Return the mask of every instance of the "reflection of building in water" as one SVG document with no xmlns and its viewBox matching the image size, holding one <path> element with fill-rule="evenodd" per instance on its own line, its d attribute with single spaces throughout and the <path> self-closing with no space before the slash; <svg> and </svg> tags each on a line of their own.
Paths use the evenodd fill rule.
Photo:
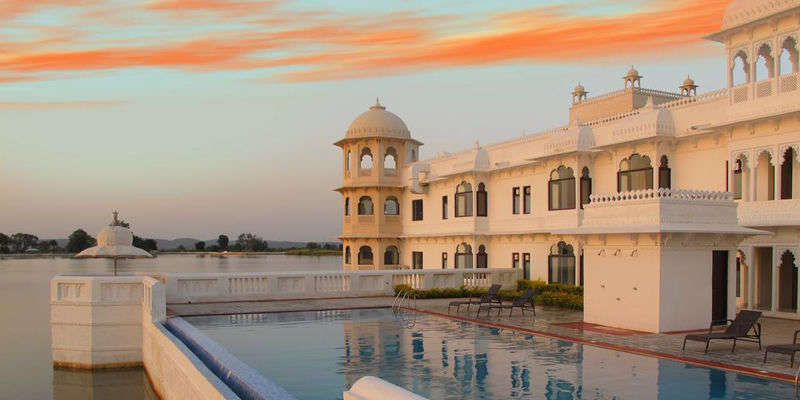
<svg viewBox="0 0 800 400">
<path fill-rule="evenodd" d="M 687 399 L 734 398 L 737 391 L 758 392 L 771 383 L 722 371 L 543 337 L 473 325 L 469 323 L 429 317 L 420 318 L 415 326 L 410 327 L 392 316 L 381 315 L 374 310 L 353 311 L 353 318 L 343 320 L 344 340 L 341 368 L 349 385 L 365 375 L 376 376 L 432 399 L 480 398 L 570 400 L 575 399 L 621 399 L 654 400 L 676 393 Z M 775 386 L 766 391 L 774 393 Z"/>
<path fill-rule="evenodd" d="M 159 400 L 159 397 L 155 394 L 143 369 L 139 368 L 131 368 L 112 370 L 98 370 L 94 371 L 54 368 L 53 373 L 53 400 L 62 400 L 110 399 L 115 400 Z"/>
</svg>

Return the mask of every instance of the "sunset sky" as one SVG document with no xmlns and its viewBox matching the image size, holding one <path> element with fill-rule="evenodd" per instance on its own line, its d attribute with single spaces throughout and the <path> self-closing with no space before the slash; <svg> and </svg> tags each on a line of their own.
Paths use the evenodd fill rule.
<svg viewBox="0 0 800 400">
<path fill-rule="evenodd" d="M 340 182 L 340 150 L 331 144 L 342 137 L 351 120 L 380 97 L 386 108 L 404 119 L 415 138 L 425 143 L 421 157 L 468 148 L 477 140 L 485 144 L 566 123 L 572 88 L 580 81 L 593 95 L 622 88 L 621 77 L 633 63 L 644 76 L 643 87 L 674 91 L 689 73 L 706 92 L 725 85 L 724 46 L 701 39 L 719 28 L 727 0 L 547 0 L 523 1 L 447 0 L 322 1 L 318 0 L 1 0 L 0 11 L 0 233 L 30 232 L 42 238 L 63 238 L 80 226 L 93 234 L 109 221 L 111 210 L 118 209 L 138 235 L 161 238 L 192 237 L 204 239 L 250 231 L 270 240 L 334 240 L 340 231 L 341 196 L 332 191 Z"/>
</svg>

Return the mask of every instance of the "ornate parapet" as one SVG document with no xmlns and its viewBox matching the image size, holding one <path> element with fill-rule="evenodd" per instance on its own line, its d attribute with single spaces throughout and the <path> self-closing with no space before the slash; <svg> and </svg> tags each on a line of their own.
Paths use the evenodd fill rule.
<svg viewBox="0 0 800 400">
<path fill-rule="evenodd" d="M 732 193 L 725 192 L 660 189 L 652 189 L 590 196 L 591 203 L 585 206 L 581 226 L 569 233 L 648 233 L 671 232 L 693 232 L 739 234 L 756 234 L 760 231 L 739 227 L 737 217 L 737 203 L 733 201 Z"/>
</svg>

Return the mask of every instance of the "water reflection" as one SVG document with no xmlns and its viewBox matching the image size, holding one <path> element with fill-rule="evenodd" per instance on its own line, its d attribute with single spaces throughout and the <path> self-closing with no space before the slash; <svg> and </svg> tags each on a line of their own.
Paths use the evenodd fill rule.
<svg viewBox="0 0 800 400">
<path fill-rule="evenodd" d="M 135 368 L 108 370 L 98 370 L 92 371 L 55 368 L 53 372 L 53 400 L 111 399 L 116 400 L 158 400 L 159 398 L 153 390 L 145 373 L 141 368 Z"/>
<path fill-rule="evenodd" d="M 789 384 L 648 357 L 618 352 L 564 341 L 501 330 L 433 317 L 422 316 L 411 329 L 387 310 L 339 311 L 204 317 L 188 319 L 245 361 L 303 400 L 328 400 L 364 375 L 375 375 L 432 399 L 537 399 L 560 400 L 587 399 L 786 399 L 794 397 L 794 389 Z"/>
</svg>

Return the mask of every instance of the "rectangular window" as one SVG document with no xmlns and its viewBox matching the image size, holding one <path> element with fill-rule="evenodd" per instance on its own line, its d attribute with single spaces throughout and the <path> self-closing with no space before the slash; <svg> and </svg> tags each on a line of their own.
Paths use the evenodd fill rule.
<svg viewBox="0 0 800 400">
<path fill-rule="evenodd" d="M 473 215 L 472 210 L 473 200 L 472 195 L 472 191 L 468 192 L 456 193 L 455 205 L 456 211 L 455 217 L 468 217 Z"/>
<path fill-rule="evenodd" d="M 582 177 L 580 180 L 580 201 L 581 209 L 585 205 L 590 203 L 590 198 L 592 191 L 591 185 L 592 183 L 591 178 L 586 177 Z"/>
<path fill-rule="evenodd" d="M 575 259 L 574 255 L 550 255 L 549 260 L 548 283 L 558 283 L 562 284 L 575 285 Z"/>
<path fill-rule="evenodd" d="M 423 269 L 423 253 L 421 252 L 415 251 L 413 252 L 412 253 L 412 263 L 413 269 Z"/>
<path fill-rule="evenodd" d="M 448 258 L 448 254 L 447 252 L 443 252 L 441 258 L 441 267 L 442 269 L 446 269 L 447 268 Z"/>
<path fill-rule="evenodd" d="M 523 279 L 530 280 L 531 278 L 531 260 L 530 253 L 524 253 L 523 256 Z"/>
<path fill-rule="evenodd" d="M 518 253 L 513 253 L 512 256 L 512 268 L 516 269 L 519 268 L 520 256 L 520 254 Z"/>
<path fill-rule="evenodd" d="M 736 297 L 741 297 L 741 261 L 739 257 L 737 257 L 736 260 Z"/>
<path fill-rule="evenodd" d="M 531 212 L 531 187 L 526 185 L 523 189 L 523 213 L 526 214 L 530 214 Z"/>
<path fill-rule="evenodd" d="M 643 169 L 631 170 L 618 172 L 618 191 L 623 192 L 639 190 L 648 190 L 653 189 L 653 168 L 645 168 Z"/>
<path fill-rule="evenodd" d="M 515 186 L 512 190 L 512 213 L 515 214 L 519 214 L 520 212 L 520 188 Z"/>
<path fill-rule="evenodd" d="M 447 196 L 443 196 L 442 199 L 442 219 L 448 219 L 448 198 Z"/>
<path fill-rule="evenodd" d="M 415 221 L 419 221 L 423 220 L 423 201 L 422 199 L 412 200 L 412 220 Z"/>
<path fill-rule="evenodd" d="M 575 209 L 575 178 L 565 178 L 567 179 L 551 180 L 549 184 L 549 210 L 558 210 Z"/>
<path fill-rule="evenodd" d="M 479 189 L 476 193 L 476 216 L 482 217 L 486 217 L 488 214 L 488 196 L 487 191 Z"/>
</svg>

